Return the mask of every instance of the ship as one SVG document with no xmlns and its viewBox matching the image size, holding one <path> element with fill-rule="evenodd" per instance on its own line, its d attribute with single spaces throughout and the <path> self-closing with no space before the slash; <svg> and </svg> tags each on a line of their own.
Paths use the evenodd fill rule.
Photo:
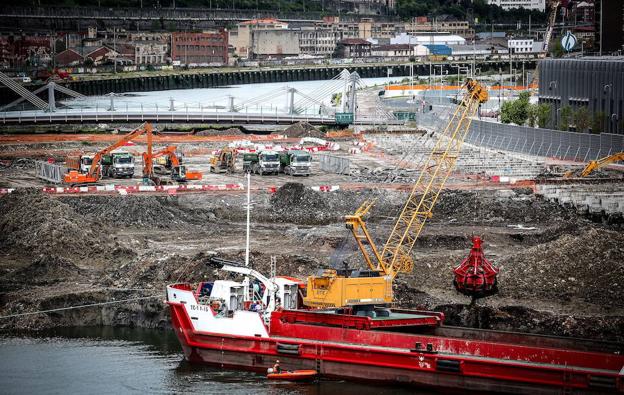
<svg viewBox="0 0 624 395">
<path fill-rule="evenodd" d="M 529 394 L 624 393 L 624 345 L 618 343 L 448 326 L 444 325 L 445 317 L 441 312 L 394 308 L 393 283 L 398 273 L 410 273 L 414 266 L 411 252 L 454 166 L 472 119 L 480 104 L 488 100 L 487 90 L 477 82 L 470 80 L 465 85 L 467 92 L 455 111 L 423 167 L 386 243 L 378 248 L 363 219 L 375 204 L 366 200 L 354 214 L 345 216 L 345 226 L 351 231 L 368 269 L 357 269 L 347 267 L 322 269 L 304 281 L 294 277 L 277 275 L 277 265 L 273 261 L 268 277 L 252 268 L 249 261 L 250 175 L 247 175 L 247 232 L 245 262 L 239 263 L 212 256 L 207 263 L 221 270 L 229 278 L 196 284 L 182 283 L 167 285 L 166 302 L 170 307 L 171 323 L 188 361 L 230 369 L 243 369 L 263 373 L 279 359 L 282 368 L 289 370 L 315 370 L 321 378 L 333 378 L 419 386 L 460 392 Z M 475 297 L 484 297 L 496 292 L 498 270 L 485 259 L 480 239 L 475 238 L 469 258 L 454 270 L 454 285 L 461 293 Z M 243 276 L 241 282 L 229 279 L 235 275 Z"/>
<path fill-rule="evenodd" d="M 172 325 L 188 361 L 228 369 L 239 369 L 265 373 L 277 360 L 288 370 L 316 370 L 321 377 L 418 386 L 449 390 L 521 394 L 624 393 L 624 347 L 617 343 L 448 326 L 444 325 L 444 313 L 396 309 L 384 309 L 385 314 L 355 315 L 345 309 L 300 309 L 300 290 L 306 285 L 296 278 L 275 276 L 266 280 L 276 287 L 276 297 L 267 301 L 267 309 L 259 311 L 243 299 L 251 286 L 245 286 L 248 276 L 241 282 L 222 280 L 194 285 L 182 283 L 167 286 L 167 303 L 170 308 Z M 253 270 L 225 264 L 224 269 L 250 274 Z"/>
</svg>

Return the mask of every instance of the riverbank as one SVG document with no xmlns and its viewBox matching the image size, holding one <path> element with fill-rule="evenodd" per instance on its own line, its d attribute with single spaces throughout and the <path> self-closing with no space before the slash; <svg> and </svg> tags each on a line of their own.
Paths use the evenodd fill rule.
<svg viewBox="0 0 624 395">
<path fill-rule="evenodd" d="M 3 330 L 33 330 L 77 326 L 99 326 L 169 328 L 168 312 L 163 302 L 165 284 L 181 281 L 195 282 L 216 279 L 223 275 L 205 264 L 212 254 L 241 262 L 244 256 L 244 213 L 242 195 L 116 196 L 52 197 L 35 191 L 21 190 L 0 198 L 0 239 L 5 251 L 0 258 L 0 316 L 17 315 L 0 321 Z M 395 290 L 399 305 L 412 308 L 425 308 L 445 312 L 448 324 L 482 328 L 621 341 L 624 312 L 622 288 L 613 286 L 621 274 L 624 255 L 622 235 L 528 194 L 502 200 L 486 192 L 445 193 L 438 205 L 436 215 L 416 247 L 418 270 L 398 279 Z M 250 263 L 260 272 L 269 272 L 270 256 L 277 256 L 278 274 L 304 277 L 327 265 L 344 261 L 359 263 L 358 251 L 342 225 L 342 216 L 353 211 L 362 200 L 379 196 L 380 191 L 371 190 L 322 193 L 297 188 L 275 193 L 255 192 Z M 451 285 L 451 268 L 467 255 L 470 234 L 476 231 L 485 239 L 487 256 L 502 267 L 498 295 L 470 304 L 470 299 L 454 292 Z M 377 235 L 389 232 L 388 218 L 400 209 L 406 193 L 385 191 L 368 223 Z M 29 313 L 89 304 L 93 307 L 36 314 Z M 510 229 L 506 224 L 520 222 L 533 230 Z M 601 268 L 600 272 L 587 267 L 589 261 Z M 132 301 L 102 305 L 97 304 L 128 299 Z M 474 218 L 475 205 L 483 215 Z"/>
</svg>

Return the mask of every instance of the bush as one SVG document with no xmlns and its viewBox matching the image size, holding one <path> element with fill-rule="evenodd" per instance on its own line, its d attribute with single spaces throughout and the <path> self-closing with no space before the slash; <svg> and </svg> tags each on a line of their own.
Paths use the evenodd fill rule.
<svg viewBox="0 0 624 395">
<path fill-rule="evenodd" d="M 537 119 L 537 123 L 539 128 L 546 128 L 551 114 L 551 106 L 548 104 L 544 103 L 537 105 L 536 113 L 538 114 L 536 115 Z"/>
</svg>

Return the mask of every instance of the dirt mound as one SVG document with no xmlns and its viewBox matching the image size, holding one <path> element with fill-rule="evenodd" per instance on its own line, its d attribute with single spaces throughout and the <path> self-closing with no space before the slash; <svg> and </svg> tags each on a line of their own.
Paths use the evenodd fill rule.
<svg viewBox="0 0 624 395">
<path fill-rule="evenodd" d="M 112 239 L 108 228 L 96 223 L 92 223 L 75 211 L 68 205 L 37 190 L 31 189 L 20 189 L 0 198 L 0 244 L 7 250 L 23 256 L 53 255 L 64 258 L 72 259 L 87 259 L 91 262 L 103 262 L 120 252 L 119 246 Z"/>
<path fill-rule="evenodd" d="M 291 222 L 305 224 L 323 223 L 335 217 L 337 213 L 332 213 L 326 201 L 320 192 L 315 191 L 310 188 L 306 187 L 302 184 L 289 182 L 280 187 L 270 200 L 275 218 L 275 220 L 282 222 Z"/>
<path fill-rule="evenodd" d="M 81 214 L 116 227 L 154 227 L 175 228 L 190 224 L 200 224 L 214 220 L 214 214 L 207 210 L 182 208 L 177 202 L 177 198 L 173 197 L 149 196 L 121 196 L 117 197 L 103 196 L 85 196 L 65 199 L 65 203 L 69 205 L 77 212 Z"/>
<path fill-rule="evenodd" d="M 516 191 L 512 190 L 500 191 L 493 191 L 489 190 L 474 192 L 444 190 L 433 210 L 433 221 L 440 219 L 446 220 L 453 219 L 462 223 L 507 223 L 511 224 L 528 223 L 553 223 L 553 219 L 569 221 L 578 219 L 576 214 L 557 205 L 534 195 L 527 195 L 524 190 Z"/>
<path fill-rule="evenodd" d="M 196 137 L 197 136 L 214 136 L 235 135 L 244 135 L 246 134 L 239 129 L 237 128 L 229 128 L 227 129 L 208 129 L 202 130 L 195 132 Z"/>
<path fill-rule="evenodd" d="M 284 134 L 290 137 L 313 137 L 320 138 L 324 137 L 324 133 L 322 132 L 312 125 L 306 122 L 301 122 L 293 124 L 284 130 Z"/>
<path fill-rule="evenodd" d="M 71 278 L 73 279 L 83 273 L 83 270 L 68 260 L 64 258 L 48 255 L 42 255 L 27 266 L 5 276 L 5 279 L 23 284 L 40 285 L 49 284 Z"/>
<path fill-rule="evenodd" d="M 624 235 L 618 232 L 601 229 L 591 229 L 577 236 L 573 235 L 565 235 L 554 241 L 529 248 L 522 252 L 498 260 L 505 265 L 499 276 L 501 296 L 525 297 L 529 296 L 547 299 L 567 300 L 578 299 L 597 305 L 619 307 L 624 307 Z"/>
</svg>

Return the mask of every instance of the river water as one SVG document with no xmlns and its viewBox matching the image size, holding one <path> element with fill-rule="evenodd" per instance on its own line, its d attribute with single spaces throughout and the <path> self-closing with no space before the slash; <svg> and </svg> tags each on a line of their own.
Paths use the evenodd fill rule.
<svg viewBox="0 0 624 395">
<path fill-rule="evenodd" d="M 34 335 L 0 337 L 0 394 L 115 394 L 138 393 L 144 394 L 177 393 L 225 394 L 229 395 L 248 394 L 269 394 L 273 395 L 292 394 L 316 395 L 325 394 L 356 395 L 379 394 L 414 394 L 413 389 L 388 386 L 375 386 L 353 382 L 324 380 L 314 383 L 295 383 L 268 381 L 264 376 L 255 373 L 224 370 L 204 366 L 192 365 L 184 361 L 178 341 L 172 331 L 164 331 L 105 327 L 65 329 Z"/>
</svg>

